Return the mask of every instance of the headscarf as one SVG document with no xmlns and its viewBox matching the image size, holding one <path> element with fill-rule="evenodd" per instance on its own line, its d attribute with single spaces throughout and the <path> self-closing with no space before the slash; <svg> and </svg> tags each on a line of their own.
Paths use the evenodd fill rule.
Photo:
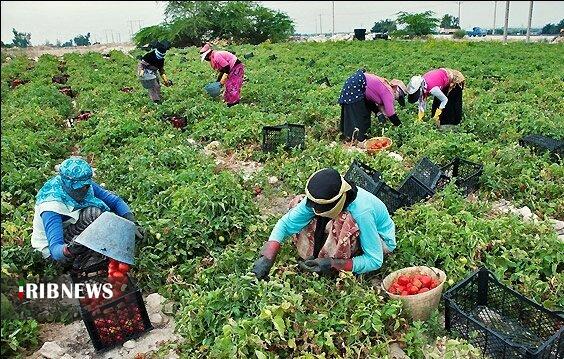
<svg viewBox="0 0 564 359">
<path fill-rule="evenodd" d="M 59 174 L 46 182 L 36 196 L 36 205 L 52 201 L 61 203 L 76 210 L 92 206 L 97 207 L 105 211 L 110 211 L 109 207 L 101 200 L 95 197 L 92 186 L 93 183 L 92 178 L 93 173 L 90 165 L 82 158 L 73 156 L 61 163 L 58 169 Z M 85 187 L 87 190 L 82 201 L 78 202 L 69 194 L 75 191 L 79 192 L 84 191 Z"/>
<path fill-rule="evenodd" d="M 356 199 L 357 189 L 354 183 L 348 183 L 335 169 L 327 168 L 316 172 L 310 177 L 306 185 L 306 205 L 313 208 L 316 218 L 316 227 L 314 235 L 314 247 L 313 256 L 317 257 L 326 240 L 325 231 L 328 222 L 332 219 L 336 219 L 339 214 L 351 203 Z"/>
<path fill-rule="evenodd" d="M 212 46 L 209 42 L 205 44 L 204 44 L 200 50 L 201 60 L 202 61 L 204 61 L 206 57 L 212 50 Z"/>
<path fill-rule="evenodd" d="M 424 78 L 420 75 L 416 75 L 411 78 L 408 84 L 407 88 L 408 98 L 408 102 L 413 103 L 415 103 L 420 97 L 422 93 L 422 89 L 424 88 L 425 84 Z"/>
<path fill-rule="evenodd" d="M 364 100 L 365 96 L 366 84 L 366 78 L 362 69 L 358 69 L 352 76 L 348 78 L 342 90 L 339 98 L 338 103 L 342 105 L 345 104 L 352 104 Z"/>
<path fill-rule="evenodd" d="M 167 50 L 170 48 L 170 43 L 166 40 L 162 41 L 160 41 L 156 43 L 154 47 L 155 53 L 156 58 L 160 60 L 164 59 L 166 55 Z"/>
</svg>

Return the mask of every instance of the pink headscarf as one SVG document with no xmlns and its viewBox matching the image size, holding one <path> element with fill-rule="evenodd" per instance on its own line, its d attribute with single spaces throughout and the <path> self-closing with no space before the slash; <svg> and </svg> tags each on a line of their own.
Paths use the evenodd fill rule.
<svg viewBox="0 0 564 359">
<path fill-rule="evenodd" d="M 209 42 L 205 44 L 204 44 L 200 50 L 201 57 L 201 61 L 204 61 L 206 56 L 212 51 L 212 47 L 210 43 Z"/>
</svg>

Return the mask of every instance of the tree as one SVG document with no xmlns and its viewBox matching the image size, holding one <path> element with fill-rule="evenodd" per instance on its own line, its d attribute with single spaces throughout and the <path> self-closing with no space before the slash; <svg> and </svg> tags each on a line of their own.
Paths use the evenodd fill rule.
<svg viewBox="0 0 564 359">
<path fill-rule="evenodd" d="M 398 29 L 395 21 L 390 19 L 386 19 L 376 22 L 375 23 L 371 30 L 372 33 L 390 33 Z"/>
<path fill-rule="evenodd" d="M 439 23 L 439 19 L 433 17 L 433 11 L 427 11 L 422 13 L 415 13 L 399 12 L 397 18 L 397 23 L 400 24 L 405 25 L 405 28 L 400 32 L 410 36 L 423 36 L 428 35 L 432 33 Z"/>
<path fill-rule="evenodd" d="M 31 46 L 31 33 L 17 32 L 14 27 L 12 30 L 14 35 L 14 40 L 13 38 L 12 42 L 15 47 L 25 48 Z"/>
<path fill-rule="evenodd" d="M 459 19 L 456 17 L 449 14 L 445 14 L 441 20 L 440 27 L 446 29 L 455 29 L 460 28 L 459 25 Z"/>
<path fill-rule="evenodd" d="M 85 34 L 87 35 L 79 35 L 77 36 L 73 39 L 76 46 L 86 46 L 91 45 L 90 38 L 90 33 Z"/>
<path fill-rule="evenodd" d="M 199 45 L 203 42 L 219 38 L 235 43 L 248 43 L 257 44 L 268 40 L 275 41 L 281 41 L 286 39 L 294 33 L 294 25 L 292 20 L 284 13 L 266 8 L 253 1 L 168 1 L 165 10 L 165 22 L 159 25 L 144 28 L 135 34 L 134 39 L 135 43 L 140 46 L 159 40 L 167 40 L 174 46 L 182 46 Z"/>
<path fill-rule="evenodd" d="M 563 19 L 557 24 L 549 23 L 544 26 L 541 31 L 541 34 L 546 34 L 550 35 L 559 34 L 560 30 L 564 28 L 564 19 Z"/>
</svg>

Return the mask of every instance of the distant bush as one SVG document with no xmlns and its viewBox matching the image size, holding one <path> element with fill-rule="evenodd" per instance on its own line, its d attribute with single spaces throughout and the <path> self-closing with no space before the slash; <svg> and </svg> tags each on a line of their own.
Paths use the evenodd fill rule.
<svg viewBox="0 0 564 359">
<path fill-rule="evenodd" d="M 466 31 L 461 29 L 459 29 L 455 31 L 452 36 L 456 39 L 461 39 L 465 37 L 466 35 Z"/>
</svg>

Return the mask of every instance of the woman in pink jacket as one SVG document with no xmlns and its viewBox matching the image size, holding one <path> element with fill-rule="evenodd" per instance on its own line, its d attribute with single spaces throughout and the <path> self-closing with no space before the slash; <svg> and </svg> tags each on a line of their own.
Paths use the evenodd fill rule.
<svg viewBox="0 0 564 359">
<path fill-rule="evenodd" d="M 200 50 L 201 59 L 209 61 L 212 68 L 218 72 L 218 76 L 217 81 L 221 83 L 222 86 L 225 86 L 224 99 L 228 106 L 232 106 L 239 103 L 241 96 L 241 90 L 244 79 L 244 65 L 235 55 L 227 51 L 213 50 L 210 43 L 206 43 Z"/>
<path fill-rule="evenodd" d="M 407 89 L 403 82 L 395 79 L 390 81 L 382 77 L 368 73 L 360 69 L 348 78 L 344 85 L 338 102 L 341 106 L 341 116 L 340 129 L 344 136 L 349 139 L 353 139 L 363 142 L 366 138 L 366 133 L 370 127 L 371 123 L 371 112 L 378 114 L 382 114 L 390 120 L 394 126 L 399 126 L 401 122 L 395 110 L 395 101 L 398 101 L 402 106 L 406 104 L 404 98 L 407 93 Z"/>
<path fill-rule="evenodd" d="M 421 76 L 417 75 L 412 77 L 407 87 L 408 97 L 408 102 L 413 103 L 419 101 L 418 119 L 422 121 L 426 105 L 426 100 L 429 95 L 433 95 L 434 98 L 432 106 L 431 115 L 438 125 L 456 125 L 460 124 L 462 117 L 462 94 L 465 79 L 461 72 L 456 70 L 445 68 L 439 68 L 428 72 Z"/>
</svg>

